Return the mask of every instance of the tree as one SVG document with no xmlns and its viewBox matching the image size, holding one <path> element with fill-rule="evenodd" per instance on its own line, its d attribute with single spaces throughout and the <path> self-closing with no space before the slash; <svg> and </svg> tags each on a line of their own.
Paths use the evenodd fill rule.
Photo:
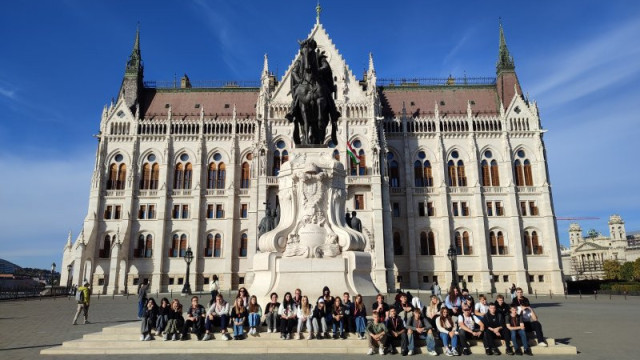
<svg viewBox="0 0 640 360">
<path fill-rule="evenodd" d="M 633 275 L 634 279 L 640 281 L 640 258 L 639 258 L 635 260 L 633 264 Z"/>
<path fill-rule="evenodd" d="M 620 279 L 626 281 L 632 281 L 634 277 L 634 263 L 630 262 L 625 262 L 620 268 Z"/>
<path fill-rule="evenodd" d="M 615 260 L 605 260 L 603 264 L 603 269 L 605 273 L 605 279 L 610 280 L 616 280 L 620 279 L 621 271 L 621 266 L 619 262 Z"/>
</svg>

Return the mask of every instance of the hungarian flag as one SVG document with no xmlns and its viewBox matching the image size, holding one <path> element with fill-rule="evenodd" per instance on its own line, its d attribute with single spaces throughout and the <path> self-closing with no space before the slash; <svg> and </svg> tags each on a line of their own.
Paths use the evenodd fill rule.
<svg viewBox="0 0 640 360">
<path fill-rule="evenodd" d="M 347 146 L 347 153 L 351 158 L 354 163 L 358 164 L 360 163 L 360 159 L 357 154 L 355 150 L 349 142 L 346 142 Z"/>
</svg>

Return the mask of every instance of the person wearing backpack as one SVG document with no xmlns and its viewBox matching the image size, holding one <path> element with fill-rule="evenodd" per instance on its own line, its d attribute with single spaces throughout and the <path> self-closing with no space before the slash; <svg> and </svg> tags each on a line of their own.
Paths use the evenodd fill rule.
<svg viewBox="0 0 640 360">
<path fill-rule="evenodd" d="M 78 287 L 76 293 L 77 310 L 73 320 L 73 325 L 77 325 L 77 319 L 82 311 L 84 319 L 84 324 L 89 324 L 88 317 L 88 311 L 90 303 L 91 290 L 89 282 L 85 282 L 83 286 Z"/>
</svg>

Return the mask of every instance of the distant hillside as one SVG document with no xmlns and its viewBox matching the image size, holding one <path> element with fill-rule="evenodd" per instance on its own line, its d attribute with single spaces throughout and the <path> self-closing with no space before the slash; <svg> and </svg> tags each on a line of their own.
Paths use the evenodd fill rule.
<svg viewBox="0 0 640 360">
<path fill-rule="evenodd" d="M 3 259 L 0 259 L 0 274 L 14 274 L 18 271 L 22 269 L 21 267 Z"/>
</svg>

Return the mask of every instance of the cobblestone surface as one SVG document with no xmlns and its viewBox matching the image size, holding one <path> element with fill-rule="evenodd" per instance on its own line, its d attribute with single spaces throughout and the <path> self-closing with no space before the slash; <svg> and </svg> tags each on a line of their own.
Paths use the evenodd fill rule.
<svg viewBox="0 0 640 360">
<path fill-rule="evenodd" d="M 0 359 L 53 359 L 82 358 L 98 359 L 104 356 L 46 356 L 38 354 L 42 349 L 59 345 L 66 341 L 80 338 L 87 333 L 100 332 L 102 328 L 136 320 L 137 305 L 135 297 L 93 297 L 89 313 L 90 324 L 72 326 L 72 320 L 76 308 L 74 299 L 58 298 L 37 299 L 0 302 Z M 617 297 L 599 296 L 597 300 L 591 296 L 580 299 L 576 297 L 530 298 L 541 319 L 545 336 L 555 338 L 557 342 L 570 344 L 577 347 L 580 359 L 634 359 L 636 335 L 640 321 L 640 297 Z M 154 355 L 118 355 L 108 357 L 115 359 L 134 359 L 144 358 L 165 360 L 187 358 L 173 355 L 162 356 Z M 278 360 L 299 359 L 297 355 L 263 355 L 259 358 Z M 356 355 L 329 355 L 319 354 L 316 359 L 335 359 L 356 358 Z M 255 355 L 226 355 L 225 357 L 236 359 L 255 359 Z M 212 355 L 189 355 L 188 359 L 210 359 Z M 482 354 L 471 357 L 486 357 Z M 180 300 L 184 303 L 188 303 L 188 299 Z M 424 301 L 426 296 L 419 296 Z"/>
</svg>

